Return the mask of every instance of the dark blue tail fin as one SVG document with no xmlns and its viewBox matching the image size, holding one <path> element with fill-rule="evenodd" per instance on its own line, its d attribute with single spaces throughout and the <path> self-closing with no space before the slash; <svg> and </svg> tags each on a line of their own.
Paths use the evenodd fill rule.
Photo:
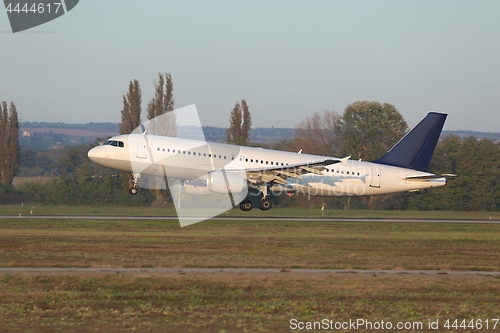
<svg viewBox="0 0 500 333">
<path fill-rule="evenodd" d="M 422 171 L 427 171 L 433 154 L 444 124 L 447 115 L 445 114 L 430 112 L 427 116 L 382 157 L 380 159 L 373 161 L 374 163 L 402 167 Z"/>
</svg>

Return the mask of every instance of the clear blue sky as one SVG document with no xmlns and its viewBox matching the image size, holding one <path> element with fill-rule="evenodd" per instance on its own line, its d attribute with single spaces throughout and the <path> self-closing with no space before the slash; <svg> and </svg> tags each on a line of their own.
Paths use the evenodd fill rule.
<svg viewBox="0 0 500 333">
<path fill-rule="evenodd" d="M 0 100 L 15 101 L 22 121 L 37 121 L 78 123 L 93 122 L 120 122 L 122 95 L 126 93 L 130 79 L 139 79 L 143 93 L 143 110 L 153 94 L 153 82 L 159 72 L 170 72 L 173 77 L 176 108 L 196 103 L 203 125 L 228 126 L 230 111 L 237 100 L 247 99 L 255 127 L 293 127 L 313 111 L 334 110 L 341 113 L 348 104 L 358 100 L 375 100 L 395 105 L 412 127 L 430 110 L 450 113 L 445 129 L 500 132 L 500 1 L 169 1 L 110 1 L 82 0 L 73 10 L 60 18 L 22 33 L 11 34 L 6 12 L 0 14 Z"/>
</svg>

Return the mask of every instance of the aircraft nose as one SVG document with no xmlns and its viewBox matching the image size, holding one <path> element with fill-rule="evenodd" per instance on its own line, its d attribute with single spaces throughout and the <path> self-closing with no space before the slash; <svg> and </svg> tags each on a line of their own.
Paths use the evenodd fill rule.
<svg viewBox="0 0 500 333">
<path fill-rule="evenodd" d="M 97 162 L 97 159 L 102 155 L 98 153 L 100 147 L 95 147 L 91 149 L 90 149 L 87 154 L 89 159 L 93 162 Z"/>
</svg>

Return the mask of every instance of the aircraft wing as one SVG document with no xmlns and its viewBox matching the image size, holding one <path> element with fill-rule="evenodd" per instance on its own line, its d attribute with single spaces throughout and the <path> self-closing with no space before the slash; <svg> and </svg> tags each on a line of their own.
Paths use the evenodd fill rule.
<svg viewBox="0 0 500 333">
<path fill-rule="evenodd" d="M 321 175 L 322 171 L 326 169 L 326 166 L 347 161 L 348 157 L 344 159 L 328 159 L 304 163 L 292 164 L 280 166 L 268 166 L 260 168 L 253 168 L 242 170 L 238 170 L 246 173 L 247 180 L 255 184 L 259 185 L 272 182 L 280 184 L 287 185 L 286 178 L 292 178 L 301 180 L 302 179 L 301 175 L 311 173 Z M 230 169 L 226 171 L 237 171 Z"/>
</svg>

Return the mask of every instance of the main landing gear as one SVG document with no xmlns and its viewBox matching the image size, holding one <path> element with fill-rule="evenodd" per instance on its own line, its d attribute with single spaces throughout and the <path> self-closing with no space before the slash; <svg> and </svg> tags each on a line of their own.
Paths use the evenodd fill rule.
<svg viewBox="0 0 500 333">
<path fill-rule="evenodd" d="M 139 172 L 139 174 L 135 173 L 132 173 L 133 179 L 133 185 L 130 189 L 129 187 L 129 194 L 132 195 L 136 195 L 138 192 L 138 183 L 140 179 L 141 175 Z"/>
<path fill-rule="evenodd" d="M 268 210 L 272 208 L 272 203 L 267 197 L 267 186 L 260 186 L 260 191 L 262 195 L 262 197 L 258 205 L 259 209 L 264 210 Z M 250 211 L 253 207 L 253 203 L 247 198 L 241 202 L 239 206 L 242 211 Z"/>
</svg>

